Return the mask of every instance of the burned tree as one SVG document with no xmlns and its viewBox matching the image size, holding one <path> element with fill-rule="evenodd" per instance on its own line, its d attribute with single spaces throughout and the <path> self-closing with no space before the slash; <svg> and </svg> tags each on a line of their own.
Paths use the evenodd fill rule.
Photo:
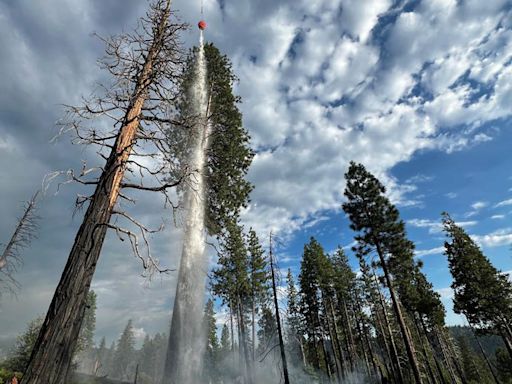
<svg viewBox="0 0 512 384">
<path fill-rule="evenodd" d="M 86 298 L 108 228 L 115 230 L 120 238 L 129 240 L 135 253 L 142 261 L 143 266 L 149 275 L 156 271 L 165 271 L 151 255 L 146 233 L 153 232 L 121 209 L 121 201 L 134 203 L 134 199 L 125 194 L 125 190 L 132 189 L 164 193 L 166 203 L 172 204 L 166 190 L 177 185 L 181 180 L 166 180 L 161 175 L 166 165 L 162 160 L 172 152 L 163 139 L 164 126 L 168 124 L 181 67 L 182 55 L 178 33 L 185 28 L 182 24 L 171 22 L 171 0 L 157 0 L 151 4 L 145 17 L 141 18 L 135 31 L 103 40 L 106 45 L 106 55 L 100 64 L 114 78 L 110 85 L 101 87 L 101 95 L 88 100 L 80 107 L 69 107 L 69 113 L 61 131 L 70 131 L 75 134 L 77 143 L 99 145 L 98 154 L 106 161 L 104 166 L 93 168 L 84 167 L 79 175 L 69 170 L 69 181 L 95 186 L 94 194 L 76 199 L 78 206 L 88 206 L 69 255 L 68 260 L 54 295 L 22 381 L 25 384 L 64 384 L 66 380 L 86 307 Z M 147 252 L 141 253 L 136 231 L 118 226 L 123 219 L 140 232 Z M 103 123 L 110 121 L 111 130 L 104 132 L 92 127 L 87 123 L 98 117 Z M 153 178 L 152 185 L 148 184 L 147 177 Z"/>
<path fill-rule="evenodd" d="M 36 235 L 38 227 L 38 218 L 35 213 L 36 203 L 39 191 L 25 204 L 25 209 L 23 214 L 19 220 L 14 232 L 0 255 L 0 297 L 4 292 L 8 292 L 15 294 L 20 285 L 14 276 L 20 266 L 22 265 L 21 252 L 24 248 L 28 247 Z"/>
</svg>

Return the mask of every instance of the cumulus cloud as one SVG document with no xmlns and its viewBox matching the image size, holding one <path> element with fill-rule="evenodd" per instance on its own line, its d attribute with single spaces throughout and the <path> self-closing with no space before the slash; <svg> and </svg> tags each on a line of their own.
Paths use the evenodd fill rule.
<svg viewBox="0 0 512 384">
<path fill-rule="evenodd" d="M 504 200 L 500 202 L 495 205 L 496 208 L 501 207 L 508 206 L 512 205 L 512 199 L 506 199 L 508 200 Z"/>
<path fill-rule="evenodd" d="M 488 234 L 482 235 L 472 235 L 471 237 L 478 243 L 483 246 L 488 247 L 495 247 L 508 245 L 512 244 L 512 228 L 505 228 L 504 229 L 500 229 Z"/>
<path fill-rule="evenodd" d="M 427 219 L 413 219 L 407 220 L 407 224 L 408 224 L 414 227 L 421 228 L 427 228 L 430 234 L 436 234 L 442 232 L 443 228 L 441 221 L 435 221 Z M 460 221 L 455 224 L 462 227 L 469 227 L 477 225 L 479 223 L 476 221 Z"/>
<path fill-rule="evenodd" d="M 438 247 L 430 249 L 422 250 L 416 250 L 415 252 L 415 256 L 420 257 L 426 256 L 430 255 L 443 254 L 445 250 L 444 246 L 440 247 Z"/>
<path fill-rule="evenodd" d="M 257 186 L 243 220 L 262 232 L 271 229 L 291 233 L 314 222 L 315 214 L 340 210 L 344 186 L 343 175 L 350 160 L 362 162 L 385 183 L 394 202 L 406 206 L 422 204 L 414 186 L 420 179 L 401 186 L 387 172 L 398 163 L 407 161 L 420 150 L 456 151 L 491 140 L 493 134 L 485 129 L 489 122 L 509 116 L 512 102 L 512 67 L 509 59 L 512 17 L 506 1 L 425 1 L 407 11 L 388 0 L 260 1 L 205 1 L 205 9 L 210 27 L 206 35 L 230 57 L 240 81 L 235 89 L 243 98 L 242 113 L 257 153 L 248 177 Z M 128 30 L 147 3 L 131 0 L 120 3 L 91 0 L 53 0 L 36 4 L 29 0 L 0 3 L 0 46 L 2 50 L 0 95 L 3 111 L 0 121 L 0 162 L 11 166 L 0 170 L 0 180 L 10 181 L 0 192 L 0 200 L 10 202 L 3 207 L 0 233 L 7 233 L 17 212 L 16 202 L 31 195 L 44 174 L 57 169 L 79 167 L 81 158 L 92 155 L 62 141 L 51 149 L 47 143 L 55 132 L 53 124 L 61 115 L 60 103 L 72 104 L 91 92 L 103 75 L 94 64 L 103 47 L 88 35 L 94 30 L 104 35 Z M 175 275 L 164 277 L 145 291 L 139 279 L 140 267 L 123 246 L 110 239 L 101 259 L 94 285 L 99 291 L 98 329 L 105 334 L 116 335 L 131 312 L 144 318 L 145 333 L 167 327 Z M 6 320 L 8 324 L 24 323 L 48 305 L 81 217 L 71 220 L 73 195 L 84 190 L 72 186 L 57 197 L 47 199 L 40 211 L 46 223 L 34 250 L 29 252 L 21 278 L 29 301 L 38 294 L 30 286 L 36 273 L 43 288 L 38 306 L 19 308 Z M 165 236 L 153 239 L 154 249 L 171 267 L 179 257 L 179 230 L 169 230 Z M 140 196 L 137 212 L 148 224 L 159 223 L 165 213 L 149 198 Z M 194 22 L 198 16 L 197 4 L 178 0 L 172 2 L 184 20 Z M 408 224 L 440 232 L 440 223 L 417 219 Z M 182 37 L 189 44 L 195 44 L 198 35 L 193 30 Z M 122 297 L 133 295 L 133 305 L 125 301 L 126 308 L 116 307 Z M 149 298 L 159 303 L 155 313 L 148 305 Z M 134 279 L 140 283 L 131 287 L 122 282 Z M 118 263 L 127 269 L 116 270 Z"/>
</svg>

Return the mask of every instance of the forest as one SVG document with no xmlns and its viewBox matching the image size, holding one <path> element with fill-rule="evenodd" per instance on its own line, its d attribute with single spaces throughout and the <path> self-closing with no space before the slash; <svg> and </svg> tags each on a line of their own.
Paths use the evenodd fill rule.
<svg viewBox="0 0 512 384">
<path fill-rule="evenodd" d="M 255 187 L 247 177 L 255 153 L 239 107 L 242 99 L 235 92 L 238 81 L 231 59 L 210 41 L 187 51 L 180 38 L 188 26 L 176 19 L 169 0 L 155 0 L 134 31 L 102 39 L 107 51 L 99 64 L 111 79 L 80 106 L 67 106 L 59 131 L 80 147 L 94 147 L 101 166 L 84 165 L 82 170 L 54 173 L 47 181 L 65 189 L 67 184 L 78 184 L 91 194 L 77 196 L 76 206 L 81 222 L 47 313 L 31 321 L 0 360 L 0 383 L 9 382 L 16 376 L 22 384 L 136 383 L 141 384 L 243 383 L 247 384 L 280 383 L 512 384 L 512 283 L 509 276 L 496 268 L 468 232 L 446 211 L 439 216 L 445 238 L 444 253 L 452 279 L 454 313 L 464 316 L 467 326 L 447 325 L 445 304 L 423 270 L 423 262 L 415 256 L 416 245 L 408 236 L 406 224 L 383 183 L 363 163 L 349 162 L 338 215 L 349 219 L 352 245 L 329 251 L 312 235 L 299 256 L 298 273 L 279 268 L 279 233 L 260 233 L 244 223 L 243 216 Z M 208 262 L 205 247 L 216 254 L 203 281 L 199 279 L 201 314 L 197 318 L 198 347 L 192 351 L 200 365 L 187 376 L 179 370 L 190 361 L 175 358 L 187 337 L 172 335 L 179 320 L 169 319 L 169 329 L 152 335 L 146 334 L 141 346 L 137 343 L 132 319 L 127 319 L 116 340 L 108 340 L 96 330 L 97 293 L 90 288 L 108 231 L 127 244 L 140 264 L 141 273 L 149 279 L 162 274 L 179 274 L 163 266 L 164 256 L 151 253 L 151 235 L 164 229 L 150 229 L 128 211 L 136 198 L 151 198 L 158 193 L 170 218 L 186 217 L 194 196 L 201 200 L 199 223 L 185 222 L 185 233 L 192 224 L 205 238 L 194 238 L 203 264 Z M 37 216 L 37 206 L 44 203 L 44 190 L 37 192 L 27 204 L 0 252 L 0 295 L 18 294 L 23 300 L 23 289 L 15 278 L 23 262 L 23 251 L 32 244 L 46 218 Z M 205 60 L 205 105 L 196 102 L 202 54 Z M 204 150 L 204 164 L 197 165 L 192 159 Z M 182 321 L 181 327 L 193 329 L 196 325 Z M 198 128 L 208 137 L 197 139 Z M 206 124 L 202 124 L 202 111 L 205 106 Z M 357 260 L 356 271 L 349 260 Z M 204 190 L 198 180 L 205 180 Z"/>
</svg>

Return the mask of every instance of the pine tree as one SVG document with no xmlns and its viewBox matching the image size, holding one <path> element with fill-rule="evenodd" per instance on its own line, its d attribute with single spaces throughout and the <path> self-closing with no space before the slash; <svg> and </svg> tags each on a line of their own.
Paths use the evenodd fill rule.
<svg viewBox="0 0 512 384">
<path fill-rule="evenodd" d="M 214 308 L 214 303 L 212 299 L 209 299 L 205 307 L 204 316 L 204 321 L 207 337 L 207 344 L 205 352 L 204 365 L 204 376 L 207 382 L 217 382 L 220 373 L 219 368 L 219 358 L 220 348 L 217 336 L 217 329 Z"/>
<path fill-rule="evenodd" d="M 155 346 L 152 340 L 149 335 L 146 335 L 140 353 L 140 372 L 149 376 L 153 377 L 155 371 L 156 359 L 156 351 Z"/>
<path fill-rule="evenodd" d="M 512 359 L 503 348 L 499 348 L 496 352 L 496 366 L 500 380 L 504 383 L 508 384 L 512 383 Z"/>
<path fill-rule="evenodd" d="M 451 274 L 454 278 L 451 286 L 454 291 L 454 311 L 465 315 L 471 325 L 481 330 L 495 333 L 501 335 L 509 353 L 512 358 L 512 284 L 505 275 L 494 267 L 480 249 L 464 230 L 454 222 L 447 213 L 443 213 L 443 223 L 445 231 L 450 240 L 445 242 L 445 254 L 447 255 Z"/>
<path fill-rule="evenodd" d="M 155 128 L 166 117 L 169 110 L 169 102 L 173 97 L 173 85 L 177 80 L 181 58 L 181 49 L 177 36 L 184 26 L 170 23 L 171 0 L 154 0 L 145 18 L 141 19 L 138 30 L 110 39 L 104 39 L 106 46 L 106 57 L 103 63 L 105 68 L 112 76 L 112 86 L 98 87 L 104 90 L 104 94 L 93 97 L 93 101 L 84 106 L 69 108 L 68 124 L 62 129 L 77 132 L 77 141 L 101 146 L 100 153 L 106 160 L 105 164 L 97 168 L 100 172 L 97 178 L 85 180 L 71 173 L 71 179 L 87 185 L 95 185 L 94 194 L 78 200 L 79 206 L 88 205 L 48 311 L 23 378 L 23 384 L 65 384 L 71 364 L 87 302 L 87 296 L 108 228 L 117 228 L 110 220 L 119 213 L 126 219 L 117 203 L 120 197 L 131 199 L 121 192 L 124 188 L 162 192 L 179 184 L 179 180 L 148 187 L 147 183 L 130 182 L 125 173 L 128 169 L 134 172 L 137 168 L 148 176 L 147 166 L 142 166 L 133 155 L 137 155 L 136 143 L 141 139 L 149 146 L 153 143 L 157 148 L 153 156 L 168 155 L 160 150 L 165 143 L 160 138 L 161 127 Z M 109 132 L 100 132 L 95 124 L 91 127 L 88 122 L 96 117 L 111 119 L 113 124 Z M 160 269 L 154 259 L 149 257 L 143 261 L 143 266 L 151 271 Z M 82 173 L 86 175 L 94 170 L 84 169 Z M 132 244 L 136 246 L 132 236 L 128 236 Z"/>
<path fill-rule="evenodd" d="M 121 379 L 132 379 L 132 371 L 131 373 L 135 351 L 134 347 L 135 345 L 135 338 L 131 318 L 127 324 L 117 343 L 117 347 L 115 352 L 113 365 L 114 367 L 114 376 Z"/>
<path fill-rule="evenodd" d="M 271 350 L 275 351 L 278 344 L 277 329 L 275 317 L 272 311 L 268 306 L 264 306 L 262 309 L 260 318 L 258 322 L 258 330 L 257 334 L 258 338 L 258 356 L 262 357 Z"/>
<path fill-rule="evenodd" d="M 483 362 L 481 360 L 471 348 L 467 339 L 463 336 L 459 336 L 456 341 L 460 352 L 461 364 L 466 378 L 469 383 L 490 383 L 489 377 L 482 375 L 485 370 Z"/>
<path fill-rule="evenodd" d="M 206 193 L 207 199 L 206 223 L 209 234 L 221 237 L 229 221 L 238 221 L 240 210 L 248 205 L 249 195 L 253 188 L 252 184 L 245 179 L 254 154 L 249 145 L 250 138 L 247 131 L 243 126 L 241 114 L 237 106 L 241 101 L 240 97 L 233 94 L 233 87 L 237 79 L 233 72 L 232 65 L 228 57 L 222 54 L 212 43 L 204 44 L 204 52 L 207 64 L 207 83 L 209 98 L 208 117 L 211 133 L 206 166 L 207 189 Z M 189 56 L 186 69 L 182 79 L 177 104 L 178 114 L 177 123 L 167 133 L 167 138 L 169 145 L 178 156 L 171 168 L 171 179 L 181 179 L 187 171 L 188 152 L 190 148 L 190 137 L 189 133 L 190 117 L 190 91 L 194 77 L 194 67 L 197 49 L 196 47 Z"/>
<path fill-rule="evenodd" d="M 252 335 L 252 359 L 255 360 L 256 342 L 256 314 L 261 306 L 265 304 L 268 299 L 268 292 L 269 288 L 268 283 L 269 277 L 267 269 L 267 263 L 264 256 L 264 252 L 262 248 L 259 240 L 255 231 L 251 228 L 249 231 L 247 241 L 247 248 L 249 256 L 249 265 L 250 295 L 251 313 Z"/>
<path fill-rule="evenodd" d="M 306 358 L 304 352 L 304 344 L 305 342 L 303 334 L 303 330 L 301 313 L 299 305 L 299 297 L 292 272 L 288 268 L 287 277 L 287 288 L 286 295 L 288 303 L 287 310 L 287 317 L 286 321 L 287 325 L 287 341 L 289 351 L 292 358 L 291 361 L 293 365 L 299 363 L 306 367 Z"/>
<path fill-rule="evenodd" d="M 322 288 L 325 288 L 325 271 L 323 270 L 328 264 L 327 257 L 322 247 L 312 236 L 309 243 L 304 246 L 304 251 L 300 269 L 299 280 L 300 290 L 302 299 L 300 305 L 304 319 L 305 327 L 305 333 L 307 337 L 306 349 L 307 353 L 307 359 L 312 362 L 313 368 L 324 371 L 329 377 L 330 373 L 329 360 L 325 340 L 326 331 L 324 326 L 322 317 L 325 312 L 323 308 L 322 292 Z"/>
<path fill-rule="evenodd" d="M 367 171 L 363 165 L 351 162 L 349 169 L 345 176 L 347 184 L 345 192 L 348 201 L 343 204 L 343 209 L 350 219 L 352 229 L 358 233 L 355 238 L 358 243 L 357 252 L 362 255 L 366 255 L 374 251 L 377 253 L 391 297 L 394 311 L 399 325 L 409 361 L 417 384 L 423 383 L 414 345 L 410 337 L 408 328 L 399 302 L 391 272 L 407 281 L 414 256 L 414 245 L 407 239 L 404 222 L 400 219 L 398 211 L 385 195 L 385 187 L 372 174 Z M 398 281 L 398 286 L 405 286 Z"/>
<path fill-rule="evenodd" d="M 231 350 L 232 344 L 231 346 L 230 334 L 229 329 L 227 324 L 224 324 L 222 328 L 220 344 L 220 356 L 219 360 L 223 361 L 224 360 L 228 358 L 232 351 Z"/>
<path fill-rule="evenodd" d="M 227 221 L 226 225 L 226 229 L 225 233 L 221 239 L 219 257 L 218 263 L 219 267 L 213 270 L 212 288 L 214 294 L 222 299 L 223 304 L 227 304 L 230 309 L 236 316 L 238 324 L 239 336 L 239 348 L 240 360 L 245 362 L 242 369 L 247 380 L 252 380 L 251 369 L 251 365 L 252 359 L 249 358 L 249 349 L 246 330 L 248 322 L 247 315 L 247 307 L 250 303 L 251 291 L 251 285 L 248 271 L 250 270 L 248 254 L 243 234 L 243 228 L 236 222 Z"/>
<path fill-rule="evenodd" d="M 40 330 L 43 323 L 43 318 L 39 317 L 29 322 L 24 333 L 18 336 L 13 350 L 9 355 L 5 363 L 5 368 L 15 372 L 24 372 L 25 369 L 28 363 Z"/>
<path fill-rule="evenodd" d="M 106 341 L 105 337 L 102 337 L 100 344 L 96 352 L 93 374 L 96 376 L 103 376 L 108 374 L 107 357 L 109 352 L 106 346 Z"/>
</svg>

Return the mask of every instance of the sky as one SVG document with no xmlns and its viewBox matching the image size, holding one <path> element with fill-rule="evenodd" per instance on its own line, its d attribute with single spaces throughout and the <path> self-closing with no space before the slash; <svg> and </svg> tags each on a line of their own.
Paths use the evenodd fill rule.
<svg viewBox="0 0 512 384">
<path fill-rule="evenodd" d="M 444 238 L 440 225 L 440 212 L 447 211 L 473 236 L 496 267 L 512 272 L 512 159 L 509 154 L 512 137 L 512 3 L 504 0 L 365 0 L 258 0 L 204 0 L 207 40 L 216 44 L 231 60 L 239 80 L 234 89 L 244 100 L 240 107 L 256 154 L 248 176 L 255 186 L 249 207 L 242 216 L 246 227 L 253 226 L 264 240 L 271 228 L 282 241 L 278 251 L 281 268 L 297 273 L 304 243 L 314 235 L 328 252 L 340 245 L 349 251 L 354 236 L 340 207 L 343 202 L 344 177 L 349 161 L 361 162 L 383 182 L 392 201 L 397 204 L 426 273 L 446 305 L 448 324 L 464 323 L 452 310 L 449 270 L 442 249 Z M 148 3 L 138 0 L 51 0 L 36 2 L 29 0 L 0 0 L 0 202 L 0 242 L 7 242 L 24 203 L 40 186 L 47 173 L 81 168 L 81 160 L 95 158 L 92 150 L 73 145 L 67 136 L 51 142 L 58 130 L 56 123 L 63 114 L 62 104 L 80 104 L 80 97 L 90 95 L 105 75 L 96 64 L 104 47 L 91 33 L 105 35 L 131 30 Z M 24 265 L 17 275 L 22 287 L 16 298 L 3 296 L 0 303 L 0 341 L 13 338 L 24 329 L 28 321 L 46 312 L 82 217 L 73 214 L 76 195 L 89 191 L 81 186 L 65 185 L 56 194 L 56 188 L 50 188 L 39 205 L 40 235 L 24 253 Z M 150 283 L 141 276 L 143 268 L 127 246 L 111 234 L 107 237 L 92 285 L 98 296 L 97 337 L 106 336 L 108 343 L 117 338 L 128 319 L 132 317 L 139 341 L 147 334 L 168 330 L 177 273 L 155 277 Z M 167 229 L 151 238 L 153 252 L 166 267 L 177 267 L 181 248 L 181 229 L 173 226 L 170 213 L 159 199 L 141 193 L 131 214 L 153 228 L 165 221 Z M 195 25 L 200 18 L 201 1 L 173 0 L 173 9 L 193 27 L 182 36 L 186 47 L 192 47 L 199 37 Z"/>
</svg>

